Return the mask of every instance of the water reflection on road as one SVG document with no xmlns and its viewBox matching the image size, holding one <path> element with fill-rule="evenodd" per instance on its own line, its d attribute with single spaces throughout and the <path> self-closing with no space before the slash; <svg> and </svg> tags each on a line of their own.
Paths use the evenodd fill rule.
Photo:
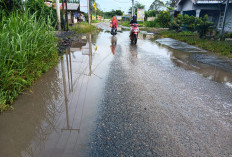
<svg viewBox="0 0 232 157">
<path fill-rule="evenodd" d="M 106 33 L 98 34 L 82 36 L 82 39 L 78 38 L 74 39 L 72 46 L 63 54 L 57 67 L 45 74 L 35 84 L 31 89 L 32 92 L 27 92 L 19 97 L 14 103 L 15 111 L 5 113 L 0 116 L 0 156 L 8 157 L 19 156 L 41 156 L 46 157 L 57 156 L 82 156 L 85 154 L 85 150 L 88 144 L 89 132 L 93 126 L 92 122 L 95 120 L 96 112 L 96 106 L 102 97 L 103 83 L 105 80 L 111 58 L 110 49 L 107 45 L 111 45 L 108 39 L 110 39 L 110 35 Z M 95 47 L 98 46 L 98 51 Z"/>
<path fill-rule="evenodd" d="M 201 49 L 173 39 L 165 38 L 164 39 L 160 39 L 156 40 L 158 43 L 166 45 L 170 47 L 171 48 L 168 48 L 171 53 L 170 58 L 175 65 L 183 68 L 187 70 L 191 70 L 194 71 L 207 78 L 214 81 L 227 84 L 228 83 L 232 83 L 232 61 L 225 58 L 224 58 L 207 53 L 207 51 Z"/>
<path fill-rule="evenodd" d="M 220 90 L 216 103 L 209 102 L 210 110 L 214 109 L 224 118 L 226 124 L 231 124 L 231 113 L 230 100 L 228 92 L 230 90 L 219 84 L 218 86 L 203 78 L 199 78 L 189 72 L 193 71 L 203 76 L 215 81 L 225 83 L 232 83 L 232 73 L 216 66 L 197 61 L 191 55 L 184 52 L 163 47 L 149 40 L 153 38 L 152 34 L 140 35 L 137 45 L 131 45 L 129 41 L 129 32 L 128 31 L 112 36 L 106 32 L 74 38 L 73 44 L 64 54 L 60 59 L 59 65 L 47 73 L 35 83 L 31 90 L 21 95 L 14 103 L 15 111 L 10 112 L 0 115 L 0 156 L 6 157 L 23 156 L 59 157 L 62 156 L 72 157 L 77 156 L 86 156 L 86 150 L 90 141 L 89 137 L 96 126 L 95 121 L 98 114 L 99 104 L 105 99 L 104 92 L 105 84 L 112 66 L 122 67 L 127 73 L 132 75 L 134 79 L 130 79 L 130 75 L 126 76 L 130 83 L 136 84 L 137 79 L 143 88 L 134 89 L 140 94 L 134 96 L 126 103 L 130 103 L 134 101 L 138 98 L 143 111 L 144 105 L 151 104 L 160 105 L 155 109 L 164 108 L 179 109 L 178 112 L 174 112 L 166 113 L 162 110 L 163 115 L 167 115 L 166 119 L 155 119 L 153 114 L 148 114 L 156 109 L 148 111 L 147 116 L 156 121 L 158 125 L 165 123 L 168 116 L 172 116 L 175 119 L 176 114 L 183 114 L 188 122 L 188 115 L 191 120 L 197 120 L 189 124 L 195 123 L 200 128 L 211 123 L 205 121 L 194 115 L 204 116 L 204 114 L 200 115 L 197 107 L 202 108 L 201 112 L 209 112 L 203 106 L 201 101 L 206 100 L 207 95 L 201 99 L 197 99 L 204 94 L 198 94 L 195 90 L 196 83 L 199 87 L 202 80 L 214 89 Z M 147 92 L 143 95 L 143 91 L 153 87 L 158 89 L 150 89 L 154 93 L 162 93 L 157 95 L 157 99 L 153 99 L 156 95 L 147 98 Z M 194 91 L 195 97 L 187 97 L 181 98 L 182 94 L 190 93 Z M 188 87 L 190 84 L 187 79 L 192 79 L 193 76 L 195 81 L 194 87 Z M 220 106 L 221 94 L 225 96 L 223 107 Z M 119 82 L 120 87 L 127 87 L 125 82 Z M 127 90 L 127 89 L 114 94 L 120 98 L 120 94 Z M 172 101 L 172 97 L 166 97 L 168 94 L 175 97 L 175 101 Z M 191 106 L 195 99 L 198 106 Z M 175 121 L 166 128 L 179 121 Z M 184 102 L 186 103 L 181 106 L 177 106 Z M 209 127 L 209 132 L 214 130 Z M 132 88 L 136 88 L 136 86 L 128 86 Z M 210 96 L 216 93 L 209 93 Z M 142 95 L 147 99 L 140 97 Z M 175 128 L 178 124 L 172 126 Z M 113 65 L 111 61 L 115 61 Z M 114 74 L 120 73 L 116 71 Z M 177 132 L 182 136 L 181 132 Z M 150 102 L 146 101 L 152 99 Z M 179 76 L 180 73 L 183 77 Z M 194 135 L 189 128 L 190 132 Z"/>
<path fill-rule="evenodd" d="M 112 36 L 111 39 L 111 45 L 110 46 L 112 54 L 115 55 L 115 53 L 117 42 L 117 37 L 116 36 Z"/>
</svg>

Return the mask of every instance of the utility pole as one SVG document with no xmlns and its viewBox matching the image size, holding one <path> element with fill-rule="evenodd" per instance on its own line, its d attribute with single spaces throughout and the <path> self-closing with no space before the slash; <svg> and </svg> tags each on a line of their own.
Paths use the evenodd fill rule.
<svg viewBox="0 0 232 157">
<path fill-rule="evenodd" d="M 221 37 L 224 33 L 224 30 L 226 17 L 229 5 L 229 0 L 227 0 L 226 4 L 225 9 L 223 20 L 223 23 L 221 33 Z"/>
<path fill-rule="evenodd" d="M 91 71 L 92 67 L 92 38 L 90 33 L 89 36 L 89 75 L 90 77 L 92 73 L 92 69 Z"/>
<path fill-rule="evenodd" d="M 132 0 L 132 17 L 133 17 L 135 13 L 134 10 L 134 0 Z"/>
<path fill-rule="evenodd" d="M 90 6 L 90 0 L 87 0 L 88 12 L 88 19 L 90 25 L 91 23 L 91 19 Z"/>
<path fill-rule="evenodd" d="M 66 4 L 66 14 L 65 15 L 66 19 L 67 27 L 66 31 L 69 31 L 69 27 L 68 24 L 69 26 L 68 21 L 68 14 L 67 9 L 68 11 L 67 6 L 67 0 L 65 0 Z"/>
<path fill-rule="evenodd" d="M 65 32 L 65 16 L 64 18 L 65 14 L 64 5 L 64 0 L 62 0 L 62 14 L 63 24 L 63 28 Z"/>
<path fill-rule="evenodd" d="M 61 31 L 61 22 L 60 13 L 60 9 L 59 0 L 56 0 L 56 9 L 58 22 L 58 30 Z"/>
</svg>

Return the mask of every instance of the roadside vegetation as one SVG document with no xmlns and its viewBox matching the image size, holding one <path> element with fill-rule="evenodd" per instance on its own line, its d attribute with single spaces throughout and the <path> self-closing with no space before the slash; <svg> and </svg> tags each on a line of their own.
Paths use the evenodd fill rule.
<svg viewBox="0 0 232 157">
<path fill-rule="evenodd" d="M 78 34 L 90 33 L 96 31 L 97 28 L 94 26 L 87 23 L 80 23 L 76 24 L 70 28 L 71 30 Z"/>
<path fill-rule="evenodd" d="M 217 31 L 213 23 L 208 21 L 208 15 L 205 15 L 205 16 L 201 18 L 197 18 L 193 16 L 184 15 L 183 17 L 180 13 L 174 20 L 172 20 L 168 23 L 169 31 L 164 31 L 160 34 L 164 37 L 168 37 L 182 41 L 183 41 L 189 44 L 198 46 L 199 47 L 218 54 L 232 58 L 232 43 L 228 41 L 222 40 L 220 39 L 223 39 L 228 36 L 230 36 L 230 34 L 226 34 L 223 36 L 220 35 L 220 32 Z"/>
<path fill-rule="evenodd" d="M 167 37 L 179 40 L 185 42 L 189 44 L 194 45 L 215 53 L 232 58 L 232 42 L 223 40 L 226 38 L 232 38 L 232 33 L 228 33 L 221 36 L 219 31 L 217 31 L 213 23 L 208 21 L 208 14 L 201 18 L 197 18 L 193 16 L 185 15 L 184 16 L 180 14 L 174 18 L 171 16 L 169 11 L 174 9 L 176 1 L 170 0 L 165 3 L 159 0 L 154 0 L 150 6 L 148 11 L 145 11 L 145 22 L 138 22 L 141 30 L 155 33 L 155 38 L 162 37 Z M 135 14 L 137 14 L 137 9 L 144 9 L 145 5 L 144 5 L 136 1 L 135 6 Z M 120 21 L 120 25 L 129 27 L 129 21 Z M 131 7 L 128 12 L 131 13 Z M 162 11 L 165 7 L 166 11 Z M 154 21 L 148 21 L 148 19 L 152 20 Z"/>
<path fill-rule="evenodd" d="M 14 99 L 34 82 L 43 73 L 47 71 L 56 64 L 58 57 L 56 46 L 56 41 L 54 32 L 55 28 L 55 23 L 56 18 L 53 9 L 46 7 L 42 1 L 29 0 L 25 5 L 25 10 L 23 9 L 23 5 L 16 0 L 8 0 L 7 2 L 13 5 L 5 5 L 4 2 L 6 1 L 0 1 L 0 17 L 1 21 L 0 26 L 0 91 L 0 112 L 7 110 L 11 107 Z"/>
<path fill-rule="evenodd" d="M 120 21 L 119 24 L 123 26 L 130 27 L 130 21 Z M 139 27 L 144 27 L 145 26 L 143 22 L 139 21 L 138 20 Z"/>
<path fill-rule="evenodd" d="M 165 30 L 167 31 L 160 31 L 159 33 L 162 37 L 166 37 L 171 38 L 185 42 L 191 45 L 194 45 L 214 53 L 232 58 L 232 42 L 230 41 L 211 40 L 210 40 L 206 38 L 199 38 L 197 33 L 191 32 L 181 32 L 169 31 Z"/>
<path fill-rule="evenodd" d="M 172 19 L 168 11 L 160 11 L 157 17 L 154 21 L 145 21 L 144 23 L 146 27 L 140 29 L 146 31 L 156 33 L 155 37 L 167 37 L 179 40 L 187 43 L 193 45 L 197 46 L 204 49 L 218 54 L 224 56 L 231 58 L 232 58 L 232 42 L 230 41 L 226 41 L 223 39 L 228 38 L 232 38 L 232 33 L 227 33 L 222 36 L 220 34 L 212 23 L 208 21 L 208 17 L 206 14 L 205 16 L 201 18 L 197 18 L 193 16 L 184 15 L 183 17 L 180 13 L 176 18 Z"/>
</svg>

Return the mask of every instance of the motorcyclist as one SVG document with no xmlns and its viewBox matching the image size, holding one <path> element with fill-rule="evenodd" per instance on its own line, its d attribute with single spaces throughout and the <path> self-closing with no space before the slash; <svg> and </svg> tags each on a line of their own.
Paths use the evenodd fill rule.
<svg viewBox="0 0 232 157">
<path fill-rule="evenodd" d="M 133 15 L 132 20 L 131 18 L 130 24 L 137 24 L 137 16 L 135 15 Z"/>
<path fill-rule="evenodd" d="M 132 20 L 131 18 L 130 24 L 137 24 L 137 16 L 135 15 L 133 15 Z M 128 37 L 131 37 L 132 33 L 132 31 L 130 31 L 130 36 Z"/>
<path fill-rule="evenodd" d="M 118 22 L 116 18 L 115 17 L 114 15 L 113 18 L 111 22 L 111 25 L 112 29 L 115 25 L 116 29 L 117 29 Z"/>
</svg>

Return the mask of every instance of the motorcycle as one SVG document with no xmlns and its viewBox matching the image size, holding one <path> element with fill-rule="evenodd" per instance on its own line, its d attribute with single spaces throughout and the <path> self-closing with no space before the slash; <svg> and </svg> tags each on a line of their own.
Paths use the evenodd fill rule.
<svg viewBox="0 0 232 157">
<path fill-rule="evenodd" d="M 111 33 L 111 35 L 116 35 L 117 33 L 117 27 L 116 26 L 112 26 Z"/>
<path fill-rule="evenodd" d="M 136 44 L 137 42 L 139 30 L 139 26 L 138 28 L 139 25 L 137 24 L 130 24 L 131 27 L 130 38 L 132 44 Z"/>
</svg>

